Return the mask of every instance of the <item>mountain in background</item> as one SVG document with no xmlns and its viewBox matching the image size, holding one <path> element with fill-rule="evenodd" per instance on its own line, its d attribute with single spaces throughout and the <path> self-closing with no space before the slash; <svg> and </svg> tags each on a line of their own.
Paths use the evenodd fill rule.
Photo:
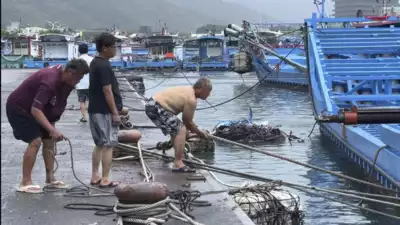
<svg viewBox="0 0 400 225">
<path fill-rule="evenodd" d="M 193 31 L 197 28 L 205 24 L 220 24 L 239 23 L 243 20 L 258 21 L 262 18 L 272 19 L 263 14 L 234 3 L 228 3 L 222 0 L 115 0 L 113 1 L 101 0 L 2 0 L 1 14 L 2 26 L 8 25 L 10 21 L 21 21 L 23 25 L 38 26 L 43 26 L 47 21 L 56 22 L 67 25 L 72 28 L 83 28 L 90 29 L 109 28 L 115 25 L 123 30 L 136 30 L 141 26 L 147 25 L 159 30 L 161 25 L 166 22 L 170 31 Z"/>
</svg>

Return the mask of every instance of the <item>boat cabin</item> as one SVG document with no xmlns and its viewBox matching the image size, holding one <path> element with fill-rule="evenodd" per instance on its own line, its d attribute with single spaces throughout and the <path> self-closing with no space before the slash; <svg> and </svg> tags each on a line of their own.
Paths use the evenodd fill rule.
<svg viewBox="0 0 400 225">
<path fill-rule="evenodd" d="M 46 34 L 38 37 L 41 43 L 39 47 L 38 53 L 38 57 L 45 61 L 49 60 L 50 61 L 62 61 L 72 59 L 75 55 L 75 37 L 67 35 L 61 34 Z"/>
<path fill-rule="evenodd" d="M 199 56 L 199 49 L 200 45 L 198 39 L 188 39 L 190 40 L 186 40 L 183 45 L 183 57 L 184 59 L 191 58 L 196 57 L 194 56 Z"/>
<path fill-rule="evenodd" d="M 174 54 L 174 49 L 176 45 L 177 45 L 176 40 L 173 36 L 167 35 L 156 35 L 152 36 L 148 36 L 145 41 L 145 47 L 149 49 L 149 53 L 151 54 L 152 59 L 165 59 L 167 54 L 169 55 Z"/>
<path fill-rule="evenodd" d="M 213 61 L 220 61 L 224 60 L 224 56 L 227 55 L 225 51 L 227 50 L 225 41 L 224 37 L 212 36 L 203 36 L 198 39 L 199 45 L 199 56 L 201 60 L 207 59 L 211 59 Z"/>
<path fill-rule="evenodd" d="M 22 35 L 23 36 L 10 37 L 4 44 L 5 44 L 5 48 L 8 54 L 9 55 L 28 56 L 32 55 L 31 54 L 31 50 L 32 42 L 34 38 L 30 36 L 26 36 Z M 2 49 L 3 51 L 3 41 L 2 43 Z"/>
</svg>

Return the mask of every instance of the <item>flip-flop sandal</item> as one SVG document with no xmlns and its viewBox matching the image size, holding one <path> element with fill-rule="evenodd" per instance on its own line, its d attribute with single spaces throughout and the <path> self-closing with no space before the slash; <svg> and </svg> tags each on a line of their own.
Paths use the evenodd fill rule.
<svg viewBox="0 0 400 225">
<path fill-rule="evenodd" d="M 36 194 L 43 193 L 43 191 L 39 185 L 29 185 L 23 186 L 21 184 L 17 190 L 17 192 L 27 193 L 32 194 Z"/>
<path fill-rule="evenodd" d="M 87 120 L 82 118 L 81 117 L 80 122 L 86 123 L 84 122 L 87 122 Z"/>
<path fill-rule="evenodd" d="M 99 188 L 113 188 L 119 185 L 120 183 L 115 181 L 111 181 L 109 184 L 105 185 L 103 185 L 99 184 Z"/>
<path fill-rule="evenodd" d="M 62 181 L 54 181 L 50 183 L 46 183 L 45 187 L 59 189 L 67 189 L 68 187 L 69 186 Z"/>
<path fill-rule="evenodd" d="M 172 168 L 172 172 L 181 173 L 195 173 L 196 171 L 196 170 L 189 167 L 190 166 L 185 165 L 184 167 L 178 168 Z"/>
<path fill-rule="evenodd" d="M 97 180 L 99 181 L 93 182 L 91 180 L 90 185 L 95 186 L 99 185 L 101 181 L 101 179 Z"/>
</svg>

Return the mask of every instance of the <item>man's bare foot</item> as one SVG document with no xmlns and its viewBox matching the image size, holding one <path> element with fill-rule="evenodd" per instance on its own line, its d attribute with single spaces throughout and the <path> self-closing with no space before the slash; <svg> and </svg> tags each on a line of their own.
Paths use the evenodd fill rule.
<svg viewBox="0 0 400 225">
<path fill-rule="evenodd" d="M 93 185 L 99 185 L 102 179 L 100 177 L 96 176 L 97 177 L 93 177 L 91 180 L 90 184 Z"/>
<path fill-rule="evenodd" d="M 20 186 L 26 186 L 34 184 L 32 182 L 32 180 L 24 180 L 26 181 L 22 180 L 20 184 Z"/>
<path fill-rule="evenodd" d="M 179 162 L 177 162 L 174 162 L 173 166 L 171 167 L 174 168 L 181 168 L 185 166 L 186 165 L 182 162 L 177 163 Z"/>
<path fill-rule="evenodd" d="M 56 179 L 53 175 L 47 175 L 45 181 L 45 183 L 51 183 L 57 180 Z"/>
<path fill-rule="evenodd" d="M 102 179 L 99 185 L 100 188 L 112 188 L 117 186 L 121 183 L 115 181 L 111 181 Z"/>
</svg>

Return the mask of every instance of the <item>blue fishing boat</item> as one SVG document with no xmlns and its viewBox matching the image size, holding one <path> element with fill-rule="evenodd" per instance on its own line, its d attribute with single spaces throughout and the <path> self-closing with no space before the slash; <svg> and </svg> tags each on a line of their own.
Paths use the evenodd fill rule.
<svg viewBox="0 0 400 225">
<path fill-rule="evenodd" d="M 27 59 L 23 61 L 24 68 L 43 68 L 59 64 L 66 64 L 68 60 L 73 58 L 78 55 L 76 42 L 75 41 L 77 37 L 63 34 L 45 34 L 40 36 L 39 37 L 39 43 L 37 43 L 37 56 L 31 59 Z"/>
<path fill-rule="evenodd" d="M 226 39 L 222 36 L 205 35 L 200 37 L 187 40 L 185 42 L 183 45 L 183 69 L 191 71 L 228 71 L 230 62 L 227 46 L 226 48 Z"/>
<path fill-rule="evenodd" d="M 147 62 L 151 59 L 149 56 L 150 53 L 148 48 L 145 47 L 144 44 L 140 43 L 136 43 L 131 45 L 131 54 L 127 54 L 127 64 L 126 69 L 133 70 L 141 70 L 146 68 L 147 66 Z"/>
<path fill-rule="evenodd" d="M 303 41 L 298 37 L 292 37 L 293 40 L 283 36 L 281 33 L 257 28 L 259 30 L 257 34 L 263 37 L 263 33 L 269 34 L 274 36 L 275 42 L 268 41 L 264 46 L 274 50 L 279 56 L 276 56 L 266 51 L 261 49 L 254 54 L 254 66 L 257 76 L 261 83 L 271 83 L 295 85 L 307 86 L 308 82 L 307 72 L 299 70 L 295 67 L 281 60 L 282 56 L 302 65 L 306 65 L 306 58 Z M 262 38 L 265 39 L 269 38 Z"/>
<path fill-rule="evenodd" d="M 400 42 L 400 17 L 376 16 L 353 18 L 328 18 L 323 14 L 319 18 L 315 12 L 311 19 L 305 20 L 305 47 L 307 61 L 305 66 L 279 55 L 272 49 L 254 42 L 247 37 L 246 27 L 233 27 L 227 32 L 238 37 L 250 44 L 246 47 L 256 50 L 245 52 L 252 58 L 255 51 L 264 51 L 274 55 L 299 70 L 307 74 L 309 89 L 312 96 L 314 115 L 323 135 L 328 137 L 337 144 L 350 159 L 366 171 L 372 179 L 378 180 L 385 187 L 400 191 L 400 124 Z M 243 71 L 251 67 L 246 66 Z M 299 81 L 292 81 L 293 85 Z"/>
<path fill-rule="evenodd" d="M 293 84 L 307 86 L 308 80 L 307 73 L 303 68 L 306 63 L 306 57 L 302 38 L 294 35 L 284 35 L 280 32 L 273 31 L 269 28 L 269 24 L 251 24 L 245 21 L 243 26 L 239 27 L 233 24 L 229 25 L 225 31 L 226 35 L 238 36 L 237 30 L 242 30 L 242 35 L 240 41 L 241 51 L 233 57 L 233 70 L 240 73 L 255 71 L 257 76 L 261 83 L 270 83 Z M 292 63 L 287 63 L 285 59 L 283 62 L 282 58 L 289 59 Z M 299 33 L 300 29 L 295 31 Z"/>
<path fill-rule="evenodd" d="M 341 146 L 352 160 L 374 176 L 384 186 L 398 190 L 400 186 L 400 128 L 400 42 L 400 28 L 394 25 L 400 23 L 400 17 L 374 17 L 334 19 L 330 18 L 318 18 L 315 13 L 311 19 L 306 20 L 307 28 L 307 53 L 309 74 L 314 110 L 317 120 L 323 133 Z M 376 24 L 376 20 L 384 26 L 371 26 L 371 22 Z M 333 24 L 343 24 L 335 29 Z M 347 54 L 347 58 L 339 57 Z"/>
</svg>

